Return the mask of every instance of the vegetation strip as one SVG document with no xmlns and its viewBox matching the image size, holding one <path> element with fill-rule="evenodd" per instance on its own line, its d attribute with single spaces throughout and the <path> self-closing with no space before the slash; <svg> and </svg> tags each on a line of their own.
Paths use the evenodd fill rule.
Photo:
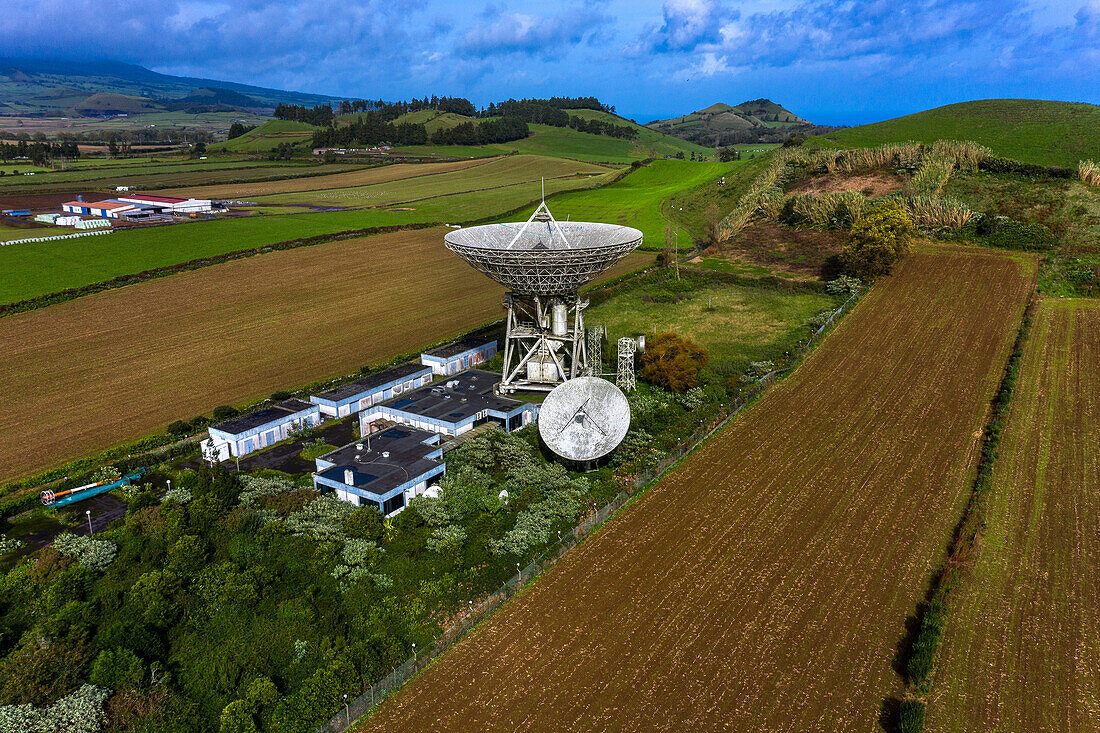
<svg viewBox="0 0 1100 733">
<path fill-rule="evenodd" d="M 1012 352 L 1006 365 L 998 391 L 993 399 L 989 420 L 983 432 L 979 463 L 967 506 L 955 532 L 946 563 L 934 580 L 930 590 L 930 598 L 919 614 L 919 630 L 908 652 L 905 666 L 908 686 L 906 699 L 901 702 L 898 733 L 918 733 L 924 729 L 925 697 L 930 691 L 931 676 L 949 612 L 953 594 L 965 577 L 967 567 L 971 564 L 985 521 L 985 499 L 992 486 L 992 471 L 999 454 L 1000 440 L 1016 383 L 1027 337 L 1033 319 L 1037 301 L 1032 298 L 1024 312 Z"/>
</svg>

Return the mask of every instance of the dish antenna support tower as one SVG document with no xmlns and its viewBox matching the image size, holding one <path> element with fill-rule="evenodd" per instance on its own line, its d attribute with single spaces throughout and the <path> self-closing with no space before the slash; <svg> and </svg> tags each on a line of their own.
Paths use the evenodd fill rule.
<svg viewBox="0 0 1100 733">
<path fill-rule="evenodd" d="M 446 246 L 484 274 L 508 288 L 502 303 L 507 312 L 504 342 L 502 380 L 496 389 L 505 394 L 520 390 L 549 392 L 560 383 L 589 373 L 592 369 L 586 342 L 583 312 L 590 302 L 579 295 L 579 289 L 642 243 L 641 231 L 613 224 L 581 222 L 558 223 L 543 200 L 526 222 L 477 226 L 449 232 L 444 239 Z"/>
</svg>

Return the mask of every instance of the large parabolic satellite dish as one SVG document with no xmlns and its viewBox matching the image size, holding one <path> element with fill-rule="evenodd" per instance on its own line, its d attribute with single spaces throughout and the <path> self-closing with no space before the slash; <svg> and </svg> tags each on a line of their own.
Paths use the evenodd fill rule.
<svg viewBox="0 0 1100 733">
<path fill-rule="evenodd" d="M 641 244 L 643 234 L 634 228 L 608 223 L 556 221 L 544 201 L 525 222 L 493 224 L 460 229 L 446 234 L 444 245 L 479 271 L 507 288 L 504 304 L 508 312 L 505 330 L 502 379 L 497 389 L 503 393 L 528 390 L 548 391 L 568 379 L 598 371 L 602 365 L 589 364 L 582 311 L 589 303 L 578 294 L 579 289 Z"/>
<path fill-rule="evenodd" d="M 571 462 L 586 464 L 595 462 L 611 453 L 625 437 L 630 425 L 630 406 L 623 392 L 612 383 L 601 378 L 584 376 L 571 379 L 558 386 L 548 394 L 539 411 L 538 424 L 539 433 L 545 445 L 557 455 Z"/>
</svg>

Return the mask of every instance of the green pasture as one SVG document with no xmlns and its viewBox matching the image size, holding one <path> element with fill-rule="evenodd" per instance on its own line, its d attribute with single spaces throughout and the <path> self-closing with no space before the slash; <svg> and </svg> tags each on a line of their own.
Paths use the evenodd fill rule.
<svg viewBox="0 0 1100 733">
<path fill-rule="evenodd" d="M 692 276 L 685 267 L 682 271 L 682 282 L 695 284 L 685 288 L 681 302 L 655 302 L 653 296 L 664 292 L 662 281 L 672 276 L 666 268 L 647 276 L 641 286 L 617 293 L 608 299 L 592 305 L 585 312 L 586 323 L 605 325 L 609 344 L 622 337 L 670 331 L 693 340 L 706 348 L 713 362 L 729 366 L 731 374 L 742 373 L 751 361 L 773 360 L 792 343 L 809 335 L 808 321 L 819 313 L 835 307 L 835 299 L 822 293 L 786 292 L 767 288 L 732 284 Z"/>
<path fill-rule="evenodd" d="M 1075 167 L 1079 160 L 1100 158 L 1100 106 L 1083 103 L 1014 99 L 992 99 L 954 104 L 876 123 L 840 130 L 821 138 L 812 138 L 807 144 L 826 147 L 853 148 L 875 146 L 883 143 L 912 141 L 931 143 L 939 139 L 971 140 L 988 146 L 1001 156 L 1035 164 Z"/>
<path fill-rule="evenodd" d="M 0 222 L 0 242 L 7 242 L 30 238 L 74 233 L 76 230 L 68 228 L 51 226 L 47 226 L 32 228 L 28 228 L 12 227 Z"/>
<path fill-rule="evenodd" d="M 664 246 L 664 227 L 671 223 L 678 225 L 681 211 L 672 209 L 666 201 L 679 192 L 695 189 L 729 172 L 732 166 L 725 163 L 660 160 L 632 172 L 613 185 L 593 190 L 558 195 L 548 204 L 557 219 L 618 223 L 640 229 L 644 233 L 646 249 L 658 249 Z M 691 247 L 693 232 L 687 231 L 680 234 L 680 246 Z M 515 217 L 525 219 L 534 209 L 530 209 Z"/>
<path fill-rule="evenodd" d="M 208 148 L 213 152 L 266 152 L 274 148 L 280 143 L 287 142 L 295 144 L 311 141 L 313 132 L 320 129 L 307 123 L 289 120 L 269 119 L 261 125 L 239 137 L 213 144 Z"/>
</svg>

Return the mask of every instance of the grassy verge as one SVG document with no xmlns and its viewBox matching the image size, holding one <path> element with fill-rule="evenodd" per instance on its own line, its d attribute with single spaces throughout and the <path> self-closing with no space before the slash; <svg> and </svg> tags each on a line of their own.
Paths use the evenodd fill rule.
<svg viewBox="0 0 1100 733">
<path fill-rule="evenodd" d="M 979 463 L 968 503 L 956 530 L 945 565 L 933 581 L 929 601 L 919 614 L 919 630 L 906 659 L 907 692 L 900 708 L 899 733 L 920 733 L 924 728 L 925 697 L 929 694 L 933 670 L 954 594 L 965 577 L 985 521 L 985 500 L 992 486 L 993 467 L 998 457 L 1000 440 L 1015 388 L 1025 344 L 1036 307 L 1033 300 L 1025 310 L 1013 350 L 1007 363 L 999 389 L 992 403 L 991 415 L 983 434 Z"/>
</svg>

